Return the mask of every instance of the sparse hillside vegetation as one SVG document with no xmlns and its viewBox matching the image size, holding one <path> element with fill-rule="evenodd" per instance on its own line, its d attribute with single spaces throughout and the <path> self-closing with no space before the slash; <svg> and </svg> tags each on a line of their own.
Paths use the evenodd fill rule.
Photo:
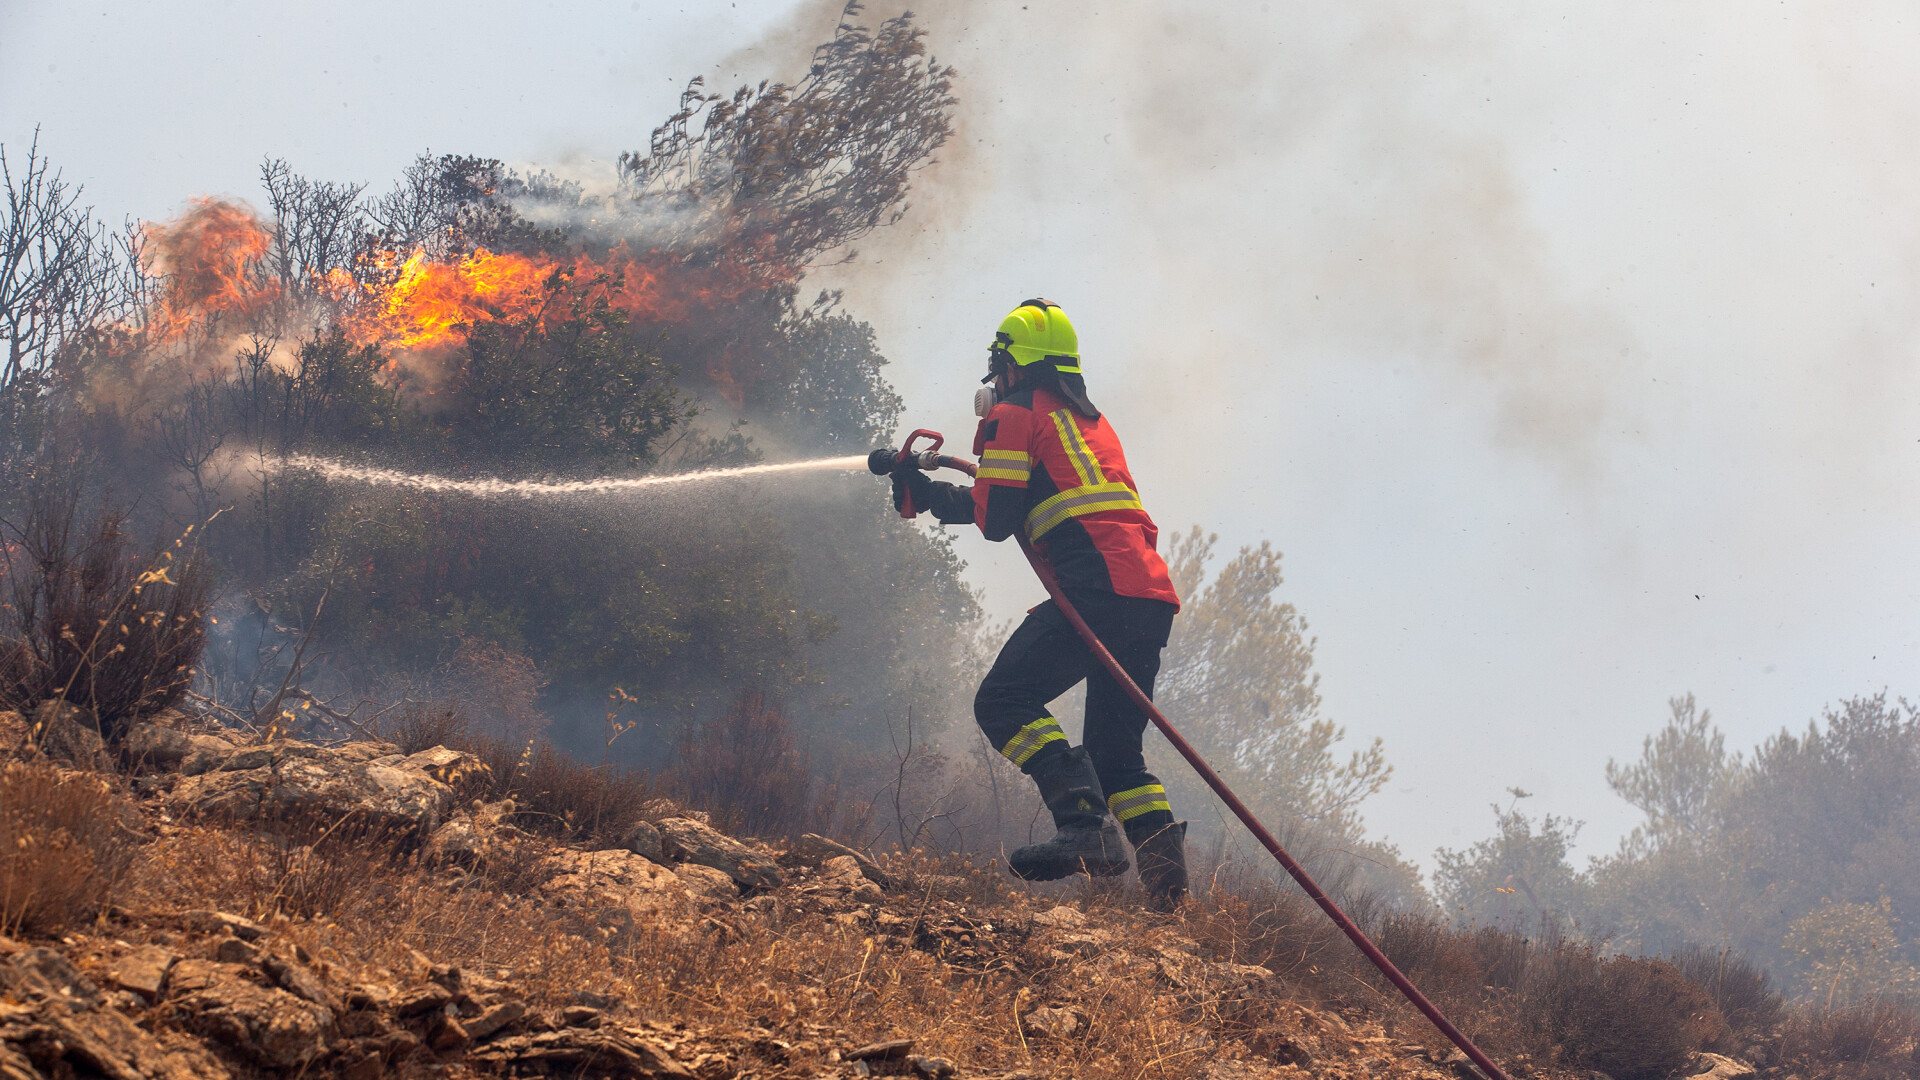
<svg viewBox="0 0 1920 1080">
<path fill-rule="evenodd" d="M 128 733 L 129 773 L 77 772 L 34 747 L 22 718 L 10 717 L 6 786 L 7 888 L 60 898 L 58 919 L 9 909 L 11 936 L 0 936 L 0 974 L 11 1012 L 0 1013 L 0 1059 L 26 1078 L 118 1059 L 123 1075 L 175 1079 L 273 1074 L 450 1076 L 547 1073 L 597 1060 L 612 1075 L 639 1077 L 852 1076 L 1275 1078 L 1300 1075 L 1434 1080 L 1467 1075 L 1455 1054 L 1297 893 L 1225 874 L 1176 917 L 1147 915 L 1126 882 L 1021 887 L 989 865 L 921 852 L 872 856 L 809 833 L 777 845 L 733 838 L 642 784 L 555 757 L 524 769 L 436 746 L 409 755 L 393 744 L 238 740 L 187 714 L 169 713 Z M 1732 959 L 1693 953 L 1674 962 L 1602 955 L 1585 946 L 1380 909 L 1364 915 L 1384 949 L 1518 1078 L 1656 1080 L 1750 1060 L 1767 1076 L 1841 1078 L 1904 1075 L 1913 1054 L 1914 1014 L 1886 1005 L 1786 1009 L 1761 975 Z"/>
<path fill-rule="evenodd" d="M 317 460 L 463 480 L 625 478 L 858 453 L 892 438 L 904 410 L 875 332 L 832 293 L 804 299 L 806 275 L 905 214 L 909 184 L 953 134 L 954 82 L 909 15 L 863 27 L 856 4 L 799 80 L 711 95 L 696 81 L 604 192 L 476 155 L 421 156 L 385 191 L 261 163 L 262 208 L 202 197 L 175 220 L 108 230 L 36 148 L 0 152 L 0 659 L 0 1078 L 452 1075 L 801 1076 L 1348 1077 L 1463 1078 L 1467 1068 L 1294 889 L 1235 853 L 1236 828 L 1164 746 L 1150 751 L 1193 835 L 1199 897 L 1175 918 L 1145 916 L 1124 883 L 1015 886 L 995 867 L 1045 824 L 1031 786 L 972 731 L 968 695 L 995 647 L 949 533 L 900 521 L 871 477 L 828 472 L 611 498 L 485 499 L 433 486 L 372 486 L 316 471 Z M 1532 809 L 1518 788 L 1494 805 L 1495 835 L 1440 855 L 1431 889 L 1404 854 L 1367 831 L 1362 807 L 1393 775 L 1387 749 L 1323 714 L 1309 622 L 1284 596 L 1281 553 L 1265 542 L 1226 553 L 1199 527 L 1166 538 L 1184 604 L 1159 685 L 1160 699 L 1207 756 L 1419 984 L 1521 1079 L 1654 1080 L 1697 1073 L 1864 1080 L 1919 1072 L 1920 710 L 1884 694 L 1845 700 L 1808 726 L 1738 754 L 1689 695 L 1609 783 L 1646 818 L 1619 850 L 1581 869 L 1568 858 L 1581 824 Z"/>
</svg>

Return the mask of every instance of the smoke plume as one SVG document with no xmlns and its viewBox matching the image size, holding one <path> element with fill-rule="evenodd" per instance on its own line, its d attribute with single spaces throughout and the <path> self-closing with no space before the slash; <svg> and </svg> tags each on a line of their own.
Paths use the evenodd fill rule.
<svg viewBox="0 0 1920 1080">
<path fill-rule="evenodd" d="M 1665 697 L 1695 688 L 1749 740 L 1802 721 L 1836 696 L 1920 677 L 1898 597 L 1920 594 L 1920 577 L 1892 551 L 1916 538 L 1914 291 L 1913 75 L 1891 57 L 1880 14 L 1637 6 L 1579 13 L 1489 1 L 1460 7 L 1302 3 L 1173 8 L 1123 0 L 1091 11 L 1060 3 L 918 5 L 933 51 L 959 71 L 956 137 L 915 186 L 913 214 L 826 278 L 880 329 L 916 422 L 966 430 L 966 397 L 984 366 L 985 330 L 1021 297 L 1047 294 L 1075 315 L 1091 385 L 1122 430 L 1149 507 L 1166 528 L 1197 520 L 1237 541 L 1272 538 L 1289 553 L 1289 592 L 1320 630 L 1329 709 L 1358 734 L 1384 733 L 1404 782 L 1381 797 L 1376 818 L 1416 851 L 1462 840 L 1437 822 L 1477 819 L 1501 784 L 1523 783 L 1603 849 L 1630 821 L 1597 769 L 1658 721 Z M 798 9 L 792 27 L 722 67 L 769 67 L 838 14 L 825 2 Z M 1010 615 L 1033 594 L 1018 560 L 963 547 Z M 1447 780 L 1462 769 L 1487 780 L 1470 791 Z M 1472 738 L 1491 738 L 1510 749 L 1476 754 Z"/>
</svg>

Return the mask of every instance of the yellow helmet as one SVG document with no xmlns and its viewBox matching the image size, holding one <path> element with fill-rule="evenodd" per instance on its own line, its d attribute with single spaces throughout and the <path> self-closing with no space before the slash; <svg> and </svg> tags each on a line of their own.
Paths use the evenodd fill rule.
<svg viewBox="0 0 1920 1080">
<path fill-rule="evenodd" d="M 990 349 L 997 365 L 1003 362 L 998 354 L 1006 354 L 1016 366 L 1025 367 L 1043 363 L 1062 373 L 1077 374 L 1081 372 L 1076 332 L 1067 316 L 1059 306 L 1045 299 L 1030 299 L 1023 302 L 1002 320 Z"/>
</svg>

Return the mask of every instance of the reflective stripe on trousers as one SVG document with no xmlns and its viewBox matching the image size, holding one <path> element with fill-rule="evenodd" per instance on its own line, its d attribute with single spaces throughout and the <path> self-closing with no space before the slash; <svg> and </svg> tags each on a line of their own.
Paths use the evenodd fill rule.
<svg viewBox="0 0 1920 1080">
<path fill-rule="evenodd" d="M 1108 804 L 1115 818 L 1122 823 L 1155 810 L 1171 811 L 1164 785 L 1152 783 L 1108 796 Z"/>
<path fill-rule="evenodd" d="M 1044 716 L 1023 727 L 998 750 L 1017 766 L 1023 766 L 1044 746 L 1052 742 L 1066 742 L 1067 738 L 1054 717 Z"/>
</svg>

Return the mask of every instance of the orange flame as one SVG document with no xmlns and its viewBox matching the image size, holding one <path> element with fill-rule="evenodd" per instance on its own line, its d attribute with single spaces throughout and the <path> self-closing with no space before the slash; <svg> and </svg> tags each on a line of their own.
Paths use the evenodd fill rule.
<svg viewBox="0 0 1920 1080">
<path fill-rule="evenodd" d="M 401 264 L 390 286 L 367 286 L 367 295 L 342 317 L 343 327 L 357 344 L 378 344 L 405 352 L 453 343 L 466 327 L 487 319 L 515 321 L 538 316 L 544 285 L 555 268 L 552 264 L 515 254 L 496 255 L 482 248 L 458 263 L 432 263 L 418 250 Z M 371 261 L 376 271 L 392 263 L 392 253 L 381 253 Z M 335 271 L 334 286 L 350 285 L 342 271 Z"/>
<path fill-rule="evenodd" d="M 635 256 L 623 244 L 599 259 L 583 256 L 566 259 L 479 250 L 455 263 L 431 262 L 418 250 L 400 263 L 392 253 L 378 253 L 366 262 L 362 276 L 375 284 L 358 284 L 359 300 L 341 315 L 342 326 L 357 344 L 377 344 L 396 351 L 429 351 L 461 342 L 466 329 L 484 320 L 517 321 L 541 318 L 554 274 L 571 269 L 576 281 L 587 281 L 605 273 L 608 301 L 637 321 L 673 323 L 689 319 L 699 307 L 740 294 L 744 287 L 689 268 L 675 267 L 670 274 L 660 265 Z M 338 298 L 352 294 L 358 283 L 337 270 L 328 284 Z"/>
<path fill-rule="evenodd" d="M 201 196 L 184 216 L 166 224 L 148 223 L 143 228 L 146 243 L 143 271 L 162 278 L 164 285 L 156 310 L 149 312 L 148 333 L 158 340 L 173 339 L 204 317 L 252 317 L 282 296 L 281 283 L 259 273 L 259 262 L 270 246 L 272 234 L 245 205 Z"/>
<path fill-rule="evenodd" d="M 555 275 L 570 275 L 573 289 L 590 286 L 637 325 L 682 325 L 770 283 L 741 260 L 700 267 L 658 252 L 636 254 L 624 243 L 596 253 L 564 255 L 497 253 L 482 248 L 456 260 L 438 261 L 421 251 L 374 250 L 314 282 L 286 282 L 273 277 L 266 267 L 275 232 L 243 204 L 202 196 L 177 220 L 143 225 L 146 242 L 142 269 L 159 280 L 160 293 L 139 327 L 124 327 L 128 340 L 198 357 L 217 342 L 265 328 L 279 334 L 301 328 L 267 324 L 274 320 L 317 319 L 339 327 L 355 345 L 380 347 L 388 356 L 388 372 L 406 378 L 415 391 L 432 395 L 473 327 L 492 321 L 540 324 L 574 310 Z M 742 392 L 729 375 L 728 349 L 720 345 L 709 373 L 724 398 L 737 404 Z M 327 310 L 283 303 L 311 291 Z"/>
</svg>

